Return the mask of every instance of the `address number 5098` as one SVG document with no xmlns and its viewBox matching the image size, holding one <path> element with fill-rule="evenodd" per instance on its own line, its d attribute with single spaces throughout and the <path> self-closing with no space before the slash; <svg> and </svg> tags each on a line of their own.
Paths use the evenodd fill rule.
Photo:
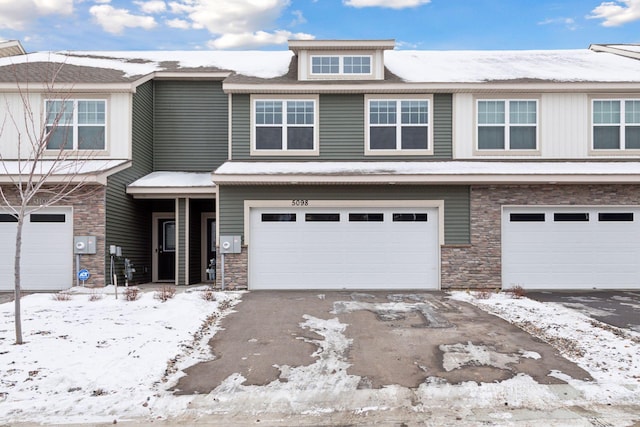
<svg viewBox="0 0 640 427">
<path fill-rule="evenodd" d="M 291 206 L 307 206 L 309 205 L 309 201 L 306 199 L 293 199 L 291 202 Z"/>
</svg>

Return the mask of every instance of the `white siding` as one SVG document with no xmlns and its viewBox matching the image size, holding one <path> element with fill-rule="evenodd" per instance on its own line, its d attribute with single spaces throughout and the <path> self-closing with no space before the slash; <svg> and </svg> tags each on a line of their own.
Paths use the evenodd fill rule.
<svg viewBox="0 0 640 427">
<path fill-rule="evenodd" d="M 545 93 L 528 95 L 533 98 L 539 98 L 538 136 L 539 140 L 540 153 L 536 155 L 520 156 L 512 152 L 503 156 L 474 154 L 476 125 L 475 98 L 472 94 L 454 94 L 454 158 L 459 159 L 479 158 L 538 159 L 572 159 L 601 158 L 603 156 L 589 155 L 590 134 L 589 103 L 589 96 L 585 93 Z M 498 99 L 507 99 L 511 97 L 523 99 L 529 96 L 525 94 L 514 95 L 497 93 L 491 98 Z M 628 154 L 623 153 L 622 157 L 629 158 Z"/>
<path fill-rule="evenodd" d="M 30 94 L 26 98 L 33 113 L 33 124 L 29 119 L 25 121 L 25 105 L 19 93 L 5 93 L 0 95 L 0 121 L 6 121 L 0 135 L 0 155 L 6 159 L 19 159 L 18 148 L 18 141 L 21 137 L 21 158 L 26 158 L 30 144 L 27 131 L 27 126 L 31 126 L 39 133 L 44 119 L 44 101 L 46 96 L 40 93 Z M 105 94 L 103 99 L 107 99 L 107 154 L 93 155 L 92 158 L 109 158 L 126 159 L 131 157 L 131 94 L 127 93 Z M 81 98 L 86 97 L 103 98 L 99 95 L 75 94 L 67 94 L 71 98 Z"/>
</svg>

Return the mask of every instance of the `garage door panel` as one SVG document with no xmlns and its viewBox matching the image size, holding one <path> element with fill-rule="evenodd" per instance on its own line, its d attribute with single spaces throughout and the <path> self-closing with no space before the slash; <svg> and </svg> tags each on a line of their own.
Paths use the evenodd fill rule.
<svg viewBox="0 0 640 427">
<path fill-rule="evenodd" d="M 272 227 L 273 223 L 261 222 L 261 215 L 265 212 L 280 212 L 276 209 L 261 208 L 250 211 L 251 239 L 249 247 L 250 289 L 332 289 L 353 288 L 370 289 L 407 288 L 438 288 L 439 257 L 437 209 L 407 209 L 428 213 L 428 222 L 393 222 L 393 213 L 400 209 L 386 208 L 357 208 L 287 209 L 296 213 L 297 222 L 286 224 L 293 227 Z M 307 221 L 306 213 L 315 214 L 325 213 L 340 214 L 340 221 Z M 358 219 L 362 221 L 350 221 L 350 213 L 375 215 L 352 215 L 351 219 Z M 290 250 L 295 256 L 286 257 Z M 381 213 L 383 221 L 365 219 L 379 219 Z M 315 215 L 309 218 L 319 218 Z"/>
<path fill-rule="evenodd" d="M 639 208 L 580 207 L 522 207 L 503 209 L 503 287 L 508 288 L 514 285 L 519 285 L 529 289 L 591 289 L 640 288 L 640 235 Z M 510 213 L 534 213 L 545 213 L 545 222 L 512 222 Z M 588 216 L 589 221 L 555 221 L 556 213 L 560 217 L 573 219 Z M 624 215 L 610 214 L 621 211 L 628 212 Z"/>
</svg>

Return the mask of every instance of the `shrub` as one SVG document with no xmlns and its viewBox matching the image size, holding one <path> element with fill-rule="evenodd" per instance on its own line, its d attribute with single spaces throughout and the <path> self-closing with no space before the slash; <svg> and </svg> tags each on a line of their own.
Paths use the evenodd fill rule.
<svg viewBox="0 0 640 427">
<path fill-rule="evenodd" d="M 104 295 L 101 293 L 97 292 L 93 292 L 93 293 L 89 295 L 89 301 L 94 302 L 103 299 Z"/>
<path fill-rule="evenodd" d="M 124 294 L 126 302 L 127 301 L 136 301 L 139 297 L 139 289 L 135 287 L 125 287 Z"/>
<path fill-rule="evenodd" d="M 206 301 L 216 301 L 216 298 L 215 293 L 213 287 L 210 287 L 205 290 L 201 292 L 201 298 L 205 300 Z"/>
<path fill-rule="evenodd" d="M 60 292 L 52 295 L 52 299 L 56 301 L 68 301 L 72 299 L 72 298 L 71 294 L 64 292 Z"/>
<path fill-rule="evenodd" d="M 491 298 L 492 294 L 492 291 L 489 289 L 480 289 L 474 293 L 474 297 L 477 299 L 487 299 Z"/>
<path fill-rule="evenodd" d="M 174 297 L 176 293 L 176 289 L 175 286 L 164 285 L 161 289 L 155 292 L 154 297 L 154 298 L 164 302 Z"/>
<path fill-rule="evenodd" d="M 526 296 L 526 292 L 524 288 L 523 287 L 519 285 L 515 285 L 508 290 L 509 293 L 511 293 L 512 298 L 519 299 L 525 296 Z"/>
</svg>

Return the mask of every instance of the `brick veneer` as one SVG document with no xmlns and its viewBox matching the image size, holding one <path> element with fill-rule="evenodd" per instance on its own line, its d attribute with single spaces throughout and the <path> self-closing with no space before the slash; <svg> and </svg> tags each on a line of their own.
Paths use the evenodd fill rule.
<svg viewBox="0 0 640 427">
<path fill-rule="evenodd" d="M 90 270 L 91 276 L 84 286 L 93 287 L 103 287 L 105 283 L 105 213 L 105 186 L 88 185 L 78 189 L 73 194 L 52 206 L 72 206 L 73 213 L 74 236 L 81 235 L 89 235 L 96 236 L 96 245 L 97 253 L 93 255 L 81 255 L 81 267 Z M 3 186 L 3 190 L 9 201 L 13 203 L 17 202 L 17 194 L 14 187 Z M 76 281 L 76 273 L 71 270 L 69 283 L 75 285 Z M 49 198 L 43 191 L 42 195 L 35 198 Z M 74 257 L 74 270 L 75 268 L 75 255 Z"/>
<path fill-rule="evenodd" d="M 501 288 L 501 206 L 506 205 L 640 205 L 640 185 L 524 185 L 522 186 L 473 186 L 470 191 L 471 225 L 471 245 L 447 246 L 443 247 L 441 253 L 441 284 L 443 289 L 454 288 L 462 289 L 471 288 Z"/>
<path fill-rule="evenodd" d="M 240 254 L 225 254 L 225 267 L 224 271 L 225 279 L 225 289 L 247 289 L 248 285 L 248 248 L 243 246 Z M 216 260 L 216 285 L 219 289 L 222 284 L 222 277 L 221 262 L 222 256 L 218 255 Z M 220 253 L 218 248 L 218 254 Z"/>
</svg>

